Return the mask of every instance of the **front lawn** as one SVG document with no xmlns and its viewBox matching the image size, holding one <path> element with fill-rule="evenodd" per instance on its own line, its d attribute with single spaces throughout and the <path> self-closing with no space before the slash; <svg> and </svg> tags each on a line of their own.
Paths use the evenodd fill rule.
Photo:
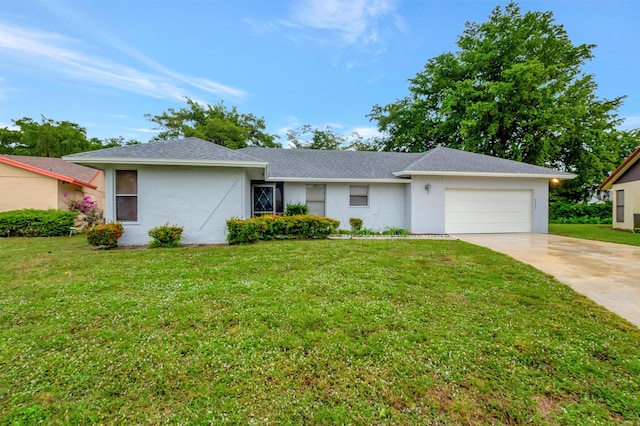
<svg viewBox="0 0 640 426">
<path fill-rule="evenodd" d="M 549 233 L 557 235 L 608 242 L 631 245 L 640 246 L 640 233 L 634 233 L 627 231 L 613 229 L 612 225 L 584 224 L 549 224 Z"/>
<path fill-rule="evenodd" d="M 282 241 L 239 246 L 138 250 L 99 251 L 88 248 L 84 236 L 41 239 L 1 238 L 0 248 L 0 424 L 208 424 L 492 424 L 611 424 L 640 422 L 640 330 L 546 275 L 500 254 L 459 241 L 408 240 Z"/>
</svg>

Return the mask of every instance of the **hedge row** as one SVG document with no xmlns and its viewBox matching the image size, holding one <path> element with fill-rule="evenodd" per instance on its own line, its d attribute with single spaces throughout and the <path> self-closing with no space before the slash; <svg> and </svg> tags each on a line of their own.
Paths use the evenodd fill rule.
<svg viewBox="0 0 640 426">
<path fill-rule="evenodd" d="M 553 201 L 549 203 L 549 222 L 561 224 L 612 224 L 612 202 L 609 201 L 599 204 L 569 203 L 562 201 Z"/>
<path fill-rule="evenodd" d="M 267 215 L 257 217 L 245 220 L 239 219 L 231 219 L 226 222 L 228 232 L 227 241 L 231 244 L 254 242 L 260 240 L 283 239 L 299 238 L 304 239 L 321 238 L 325 238 L 336 231 L 340 223 L 339 221 L 325 217 L 310 215 L 280 216 Z"/>
<path fill-rule="evenodd" d="M 46 210 L 25 209 L 10 211 L 0 213 L 0 236 L 45 237 L 69 235 L 70 229 L 74 224 L 77 213 L 71 211 L 52 209 Z"/>
</svg>

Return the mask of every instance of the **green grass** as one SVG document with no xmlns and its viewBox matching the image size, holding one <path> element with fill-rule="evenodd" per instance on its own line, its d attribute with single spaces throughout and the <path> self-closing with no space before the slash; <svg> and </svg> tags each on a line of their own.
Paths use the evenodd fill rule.
<svg viewBox="0 0 640 426">
<path fill-rule="evenodd" d="M 89 248 L 83 236 L 45 239 L 0 238 L 0 424 L 250 424 L 522 424 L 638 424 L 640 420 L 640 330 L 546 275 L 490 250 L 457 241 L 408 240 L 280 241 L 241 246 L 100 251 Z"/>
<path fill-rule="evenodd" d="M 549 233 L 557 235 L 608 242 L 631 245 L 640 246 L 640 233 L 633 233 L 629 231 L 619 230 L 613 229 L 611 225 L 583 224 L 549 224 Z"/>
</svg>

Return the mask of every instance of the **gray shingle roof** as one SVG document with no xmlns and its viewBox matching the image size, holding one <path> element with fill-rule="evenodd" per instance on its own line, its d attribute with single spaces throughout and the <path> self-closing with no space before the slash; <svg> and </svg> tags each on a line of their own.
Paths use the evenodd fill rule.
<svg viewBox="0 0 640 426">
<path fill-rule="evenodd" d="M 439 147 L 423 153 L 410 153 L 290 149 L 249 147 L 237 150 L 232 150 L 211 142 L 192 137 L 180 140 L 173 140 L 118 147 L 70 155 L 63 158 L 73 162 L 90 164 L 111 163 L 119 161 L 133 162 L 160 161 L 167 163 L 185 161 L 200 161 L 204 163 L 227 162 L 250 163 L 268 163 L 267 172 L 270 179 L 371 180 L 386 179 L 400 179 L 415 174 L 456 173 L 504 174 L 568 177 L 574 177 L 569 173 L 509 160 L 447 148 Z"/>
<path fill-rule="evenodd" d="M 397 179 L 392 173 L 402 170 L 411 162 L 419 158 L 423 154 L 415 154 L 386 152 L 340 151 L 299 149 L 287 149 L 250 147 L 239 150 L 261 160 L 268 162 L 268 178 L 334 179 Z"/>
<path fill-rule="evenodd" d="M 574 176 L 572 174 L 534 165 L 465 151 L 442 147 L 437 147 L 425 153 L 418 159 L 411 163 L 401 171 L 406 172 L 423 172 L 427 171 L 432 172 L 452 172 L 475 173 L 498 173 L 532 175 L 563 175 L 569 177 Z"/>
<path fill-rule="evenodd" d="M 217 144 L 193 137 L 183 139 L 153 142 L 141 144 L 116 147 L 65 156 L 64 158 L 73 161 L 88 159 L 117 159 L 172 160 L 212 161 L 249 162 L 257 162 L 261 161 L 237 150 L 232 150 Z"/>
<path fill-rule="evenodd" d="M 250 147 L 239 150 L 268 163 L 268 178 L 335 179 L 397 179 L 398 172 L 414 172 L 414 174 L 438 172 L 519 174 L 526 175 L 559 176 L 573 177 L 569 173 L 509 160 L 478 154 L 442 147 L 438 147 L 424 153 L 363 152 L 355 151 L 337 151 L 294 149 L 281 149 Z M 402 176 L 409 176 L 413 173 L 402 173 Z"/>
</svg>

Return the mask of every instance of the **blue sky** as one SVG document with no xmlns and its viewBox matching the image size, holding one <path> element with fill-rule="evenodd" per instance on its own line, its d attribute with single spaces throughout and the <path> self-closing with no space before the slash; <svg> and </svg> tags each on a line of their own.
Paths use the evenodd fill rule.
<svg viewBox="0 0 640 426">
<path fill-rule="evenodd" d="M 320 127 L 331 126 L 344 135 L 356 130 L 364 137 L 375 134 L 375 124 L 365 118 L 374 104 L 386 104 L 407 95 L 408 80 L 421 70 L 429 58 L 456 49 L 455 43 L 466 21 L 484 22 L 494 7 L 508 2 L 494 0 L 71 0 L 0 0 L 0 127 L 11 126 L 11 120 L 26 116 L 39 120 L 40 116 L 76 122 L 86 128 L 89 137 L 122 137 L 147 141 L 154 135 L 153 124 L 143 116 L 185 106 L 184 97 L 211 104 L 219 102 L 265 118 L 269 133 L 284 135 L 285 130 L 307 124 Z M 557 23 L 563 24 L 574 44 L 596 44 L 595 57 L 583 70 L 595 75 L 601 97 L 628 96 L 619 112 L 626 120 L 622 128 L 640 128 L 640 0 L 540 0 L 518 2 L 523 10 L 553 11 Z"/>
</svg>

